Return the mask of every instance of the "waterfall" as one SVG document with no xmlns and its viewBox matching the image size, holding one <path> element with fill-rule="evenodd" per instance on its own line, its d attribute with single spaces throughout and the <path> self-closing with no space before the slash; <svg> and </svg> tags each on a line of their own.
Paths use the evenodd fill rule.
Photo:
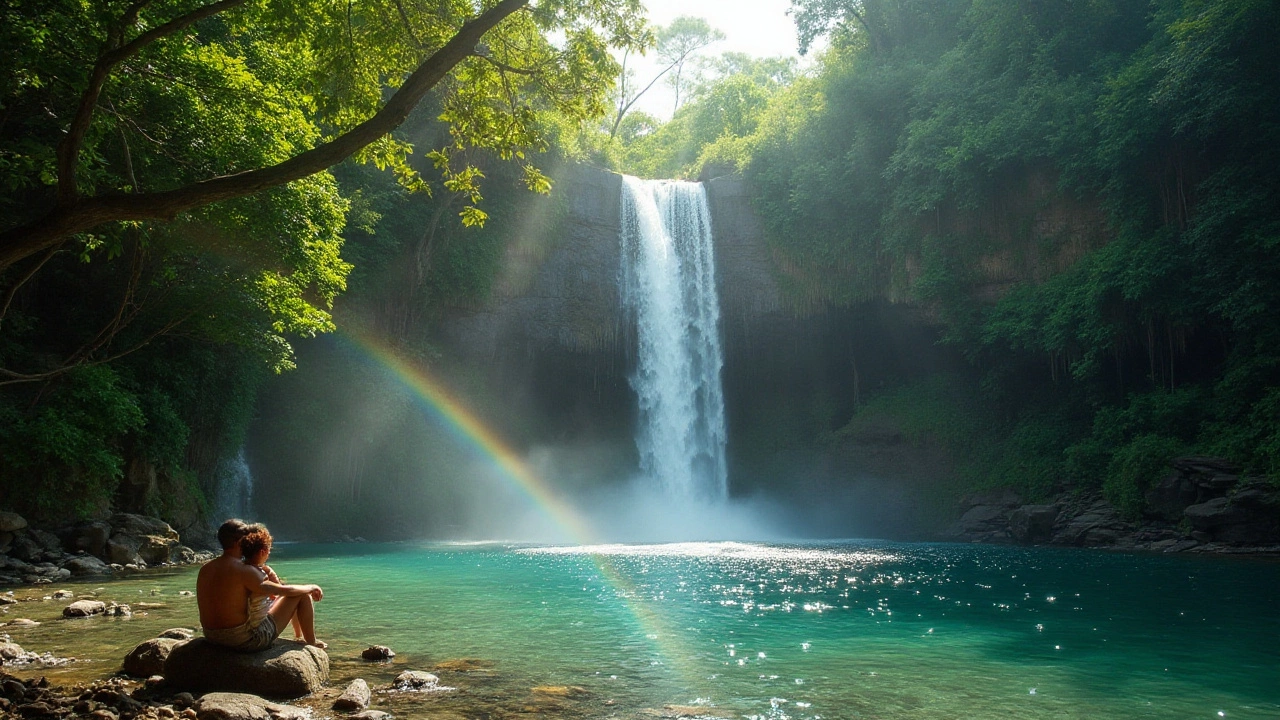
<svg viewBox="0 0 1280 720">
<path fill-rule="evenodd" d="M 620 239 L 621 245 L 620 292 L 623 306 L 635 315 L 637 330 L 637 366 L 630 382 L 638 397 L 639 417 L 636 439 L 642 473 L 670 495 L 714 501 L 727 497 L 726 436 L 721 370 L 723 359 L 718 331 L 719 314 L 709 210 L 701 183 L 643 180 L 624 176 L 622 186 Z"/>
<path fill-rule="evenodd" d="M 235 457 L 224 460 L 219 467 L 214 506 L 218 514 L 215 518 L 218 523 L 227 518 L 237 518 L 248 519 L 252 514 L 253 478 L 245 457 L 244 449 L 242 448 Z"/>
</svg>

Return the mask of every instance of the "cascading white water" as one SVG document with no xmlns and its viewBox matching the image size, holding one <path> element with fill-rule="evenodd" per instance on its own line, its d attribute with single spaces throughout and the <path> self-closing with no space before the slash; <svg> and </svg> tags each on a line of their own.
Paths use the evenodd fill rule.
<svg viewBox="0 0 1280 720">
<path fill-rule="evenodd" d="M 253 478 L 245 456 L 244 449 L 242 448 L 235 457 L 226 459 L 220 464 L 214 505 L 218 514 L 218 518 L 249 518 L 252 514 Z"/>
<path fill-rule="evenodd" d="M 714 501 L 727 497 L 726 434 L 721 371 L 723 360 L 718 330 L 719 308 L 716 287 L 710 216 L 703 186 L 699 183 L 622 178 L 620 287 L 623 305 L 635 314 L 637 325 L 637 365 L 631 383 L 638 396 L 639 420 L 636 439 L 642 471 L 670 495 Z"/>
</svg>

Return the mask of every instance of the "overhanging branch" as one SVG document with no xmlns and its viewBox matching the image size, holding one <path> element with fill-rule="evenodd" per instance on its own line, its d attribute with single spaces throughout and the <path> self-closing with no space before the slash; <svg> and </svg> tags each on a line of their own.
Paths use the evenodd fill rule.
<svg viewBox="0 0 1280 720">
<path fill-rule="evenodd" d="M 332 140 L 276 165 L 228 176 L 214 178 L 168 191 L 82 198 L 72 196 L 35 222 L 0 233 L 0 271 L 33 254 L 61 244 L 67 237 L 109 222 L 140 220 L 170 220 L 185 211 L 222 201 L 243 197 L 306 177 L 335 165 L 398 127 L 422 98 L 460 62 L 471 54 L 482 36 L 504 19 L 528 4 L 529 0 L 503 0 L 466 24 L 442 47 L 421 63 L 381 109 L 370 118 Z M 240 0 L 223 0 L 224 4 L 244 1 Z"/>
</svg>

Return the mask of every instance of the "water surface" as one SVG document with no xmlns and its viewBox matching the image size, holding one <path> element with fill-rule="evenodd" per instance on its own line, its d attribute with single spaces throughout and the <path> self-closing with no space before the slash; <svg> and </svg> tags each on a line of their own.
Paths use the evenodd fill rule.
<svg viewBox="0 0 1280 720">
<path fill-rule="evenodd" d="M 278 546 L 272 564 L 287 581 L 320 583 L 327 595 L 318 608 L 320 636 L 332 642 L 335 683 L 361 675 L 376 686 L 403 669 L 432 669 L 452 691 L 411 697 L 383 693 L 376 700 L 402 716 L 477 716 L 626 717 L 675 715 L 663 706 L 698 706 L 708 718 L 1280 718 L 1280 621 L 1274 604 L 1280 583 L 1280 562 L 1213 557 L 1151 556 L 1068 550 L 850 542 L 826 544 L 701 543 L 574 548 L 435 544 Z M 63 603 L 52 601 L 12 605 L 7 616 L 49 620 L 37 628 L 9 631 L 25 647 L 89 660 L 38 672 L 69 681 L 111 673 L 127 647 L 167 627 L 195 624 L 194 600 L 178 592 L 194 588 L 194 571 L 185 569 L 100 585 L 100 598 L 159 604 L 130 619 L 54 620 Z M 399 655 L 391 666 L 368 666 L 354 658 L 373 643 L 390 645 Z M 95 586 L 66 586 L 83 595 Z"/>
</svg>

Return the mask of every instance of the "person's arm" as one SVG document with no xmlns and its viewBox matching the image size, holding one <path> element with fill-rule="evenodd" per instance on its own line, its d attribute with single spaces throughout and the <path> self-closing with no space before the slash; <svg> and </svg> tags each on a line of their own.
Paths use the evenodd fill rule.
<svg viewBox="0 0 1280 720">
<path fill-rule="evenodd" d="M 323 593 L 320 587 L 316 585 L 287 585 L 271 581 L 265 573 L 251 566 L 246 566 L 249 570 L 245 577 L 247 581 L 245 586 L 252 594 L 291 597 L 306 595 L 311 595 L 314 600 L 318 601 L 323 598 Z"/>
<path fill-rule="evenodd" d="M 276 583 L 283 584 L 280 578 L 270 566 L 265 565 L 261 567 L 266 574 L 266 579 L 271 582 Z"/>
</svg>

